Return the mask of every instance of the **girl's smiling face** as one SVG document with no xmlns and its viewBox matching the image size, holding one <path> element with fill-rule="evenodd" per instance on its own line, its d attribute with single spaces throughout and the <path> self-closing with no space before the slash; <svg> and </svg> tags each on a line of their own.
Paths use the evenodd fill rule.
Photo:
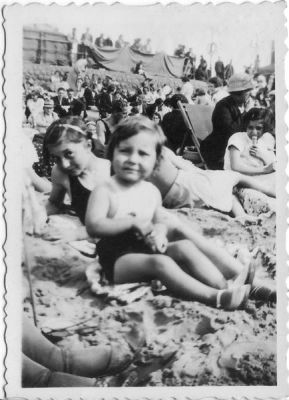
<svg viewBox="0 0 289 400">
<path fill-rule="evenodd" d="M 90 141 L 84 140 L 80 142 L 74 142 L 64 139 L 57 145 L 52 145 L 48 146 L 49 154 L 54 157 L 58 166 L 65 174 L 73 176 L 79 176 L 84 172 L 87 167 L 90 158 L 91 152 L 91 145 Z"/>
<path fill-rule="evenodd" d="M 264 132 L 264 125 L 263 120 L 257 120 L 253 121 L 249 121 L 247 127 L 247 134 L 250 139 L 255 136 L 256 137 L 259 139 L 263 134 Z"/>
<path fill-rule="evenodd" d="M 147 130 L 141 130 L 138 134 L 120 142 L 116 148 L 114 149 L 112 165 L 117 179 L 126 184 L 134 184 L 149 177 L 153 171 L 157 161 L 156 148 L 156 140 L 155 140 L 152 132 Z"/>
</svg>

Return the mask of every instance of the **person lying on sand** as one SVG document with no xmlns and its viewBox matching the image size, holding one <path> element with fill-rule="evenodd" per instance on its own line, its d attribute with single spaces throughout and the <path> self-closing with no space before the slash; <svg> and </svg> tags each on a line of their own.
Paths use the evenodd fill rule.
<svg viewBox="0 0 289 400">
<path fill-rule="evenodd" d="M 47 205 L 47 215 L 59 213 L 63 205 L 64 197 L 68 194 L 71 200 L 71 204 L 72 208 L 83 224 L 89 196 L 93 188 L 100 182 L 110 177 L 110 161 L 95 156 L 92 151 L 93 143 L 85 124 L 79 117 L 65 117 L 50 125 L 46 133 L 44 140 L 44 150 L 47 156 L 54 157 L 57 164 L 53 167 L 51 179 L 52 183 L 52 188 Z M 75 240 L 86 239 L 88 236 L 84 226 L 77 231 L 77 236 L 69 237 L 70 240 Z"/>
<path fill-rule="evenodd" d="M 146 180 L 152 173 L 158 163 L 162 150 L 162 137 L 156 134 L 156 124 L 143 116 L 136 116 L 128 119 L 119 124 L 108 146 L 107 154 L 112 163 L 112 167 L 114 174 L 110 179 L 97 185 L 89 198 L 85 221 L 89 235 L 94 238 L 101 238 L 97 245 L 99 260 L 108 281 L 116 283 L 142 282 L 158 279 L 175 295 L 188 300 L 197 301 L 214 307 L 232 310 L 242 307 L 246 304 L 249 295 L 254 274 L 254 267 L 252 263 L 244 267 L 234 281 L 229 284 L 220 270 L 192 241 L 186 240 L 169 241 L 166 226 L 160 222 L 159 216 L 162 211 L 160 192 L 155 186 Z"/>
<path fill-rule="evenodd" d="M 175 155 L 169 148 L 163 147 L 162 154 L 158 166 L 149 179 L 160 191 L 162 195 L 164 207 L 170 208 L 193 207 L 201 207 L 206 206 L 222 212 L 230 213 L 241 220 L 255 220 L 255 218 L 248 216 L 234 192 L 234 187 L 250 188 L 267 195 L 271 197 L 275 197 L 275 191 L 262 182 L 255 178 L 233 171 L 202 170 L 183 158 Z M 158 134 L 162 135 L 160 129 Z"/>
</svg>

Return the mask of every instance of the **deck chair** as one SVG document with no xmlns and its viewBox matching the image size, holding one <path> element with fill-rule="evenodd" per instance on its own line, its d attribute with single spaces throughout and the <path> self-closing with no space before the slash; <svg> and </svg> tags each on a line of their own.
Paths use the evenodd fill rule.
<svg viewBox="0 0 289 400">
<path fill-rule="evenodd" d="M 200 151 L 200 141 L 204 140 L 212 131 L 212 114 L 214 107 L 205 105 L 185 104 L 178 101 L 178 106 L 180 110 L 185 123 L 188 129 L 184 137 L 183 142 L 180 149 L 180 155 L 183 155 L 186 140 L 189 134 L 192 139 L 198 155 L 198 160 L 195 160 L 195 162 L 200 168 L 208 169 L 205 161 Z"/>
</svg>

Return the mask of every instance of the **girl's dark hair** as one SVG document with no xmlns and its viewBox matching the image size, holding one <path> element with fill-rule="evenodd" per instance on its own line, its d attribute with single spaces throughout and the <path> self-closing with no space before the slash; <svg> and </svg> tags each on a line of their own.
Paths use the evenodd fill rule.
<svg viewBox="0 0 289 400">
<path fill-rule="evenodd" d="M 243 121 L 244 127 L 246 130 L 250 121 L 253 121 L 262 120 L 264 125 L 264 129 L 263 130 L 264 132 L 268 131 L 272 131 L 272 113 L 269 109 L 257 107 L 253 107 L 255 108 L 251 108 L 248 112 L 247 111 L 243 117 Z"/>
<path fill-rule="evenodd" d="M 162 147 L 165 141 L 165 137 L 163 132 L 159 125 L 158 125 L 148 118 L 141 115 L 132 116 L 127 119 L 123 120 L 117 127 L 112 136 L 109 142 L 107 147 L 106 154 L 107 158 L 111 161 L 113 160 L 113 154 L 115 149 L 121 142 L 130 138 L 138 134 L 140 131 L 145 130 L 151 132 L 155 141 L 156 145 L 156 149 L 157 161 L 159 161 L 161 155 Z"/>
<path fill-rule="evenodd" d="M 87 126 L 81 118 L 74 116 L 68 116 L 55 121 L 48 127 L 46 133 L 44 137 L 43 146 L 43 154 L 46 159 L 49 157 L 49 146 L 55 146 L 61 143 L 62 139 L 67 139 L 67 140 L 75 143 L 79 143 L 85 140 L 91 140 L 92 138 L 90 132 L 87 132 Z M 93 147 L 93 140 L 92 145 Z"/>
</svg>

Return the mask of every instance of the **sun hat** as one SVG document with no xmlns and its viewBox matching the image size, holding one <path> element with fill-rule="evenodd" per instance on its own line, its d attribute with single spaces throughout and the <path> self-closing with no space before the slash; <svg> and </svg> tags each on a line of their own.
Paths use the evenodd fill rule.
<svg viewBox="0 0 289 400">
<path fill-rule="evenodd" d="M 42 107 L 49 108 L 54 108 L 54 101 L 51 99 L 46 99 L 44 102 L 44 106 Z"/>
<path fill-rule="evenodd" d="M 227 89 L 229 93 L 236 92 L 246 91 L 252 89 L 253 89 L 253 85 L 251 76 L 245 73 L 239 73 L 241 74 L 236 74 L 232 75 L 228 82 Z"/>
</svg>

